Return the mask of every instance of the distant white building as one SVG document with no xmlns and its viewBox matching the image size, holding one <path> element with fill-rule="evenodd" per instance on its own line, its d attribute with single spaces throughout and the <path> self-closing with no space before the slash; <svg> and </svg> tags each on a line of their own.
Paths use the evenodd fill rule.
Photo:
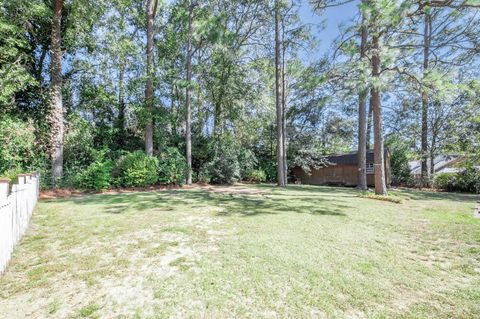
<svg viewBox="0 0 480 319">
<path fill-rule="evenodd" d="M 451 154 L 451 155 L 444 154 L 438 155 L 434 158 L 434 174 L 441 173 L 455 173 L 462 172 L 465 168 L 455 167 L 454 168 L 454 164 L 458 162 L 463 156 Z M 408 163 L 410 170 L 411 174 L 416 178 L 420 178 L 421 174 L 421 160 L 415 160 Z M 429 173 L 431 164 L 429 159 L 427 163 Z"/>
</svg>

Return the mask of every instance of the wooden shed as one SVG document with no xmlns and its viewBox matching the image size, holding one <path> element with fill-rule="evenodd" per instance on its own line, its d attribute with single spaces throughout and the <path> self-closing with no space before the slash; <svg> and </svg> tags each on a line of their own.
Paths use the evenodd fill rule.
<svg viewBox="0 0 480 319">
<path fill-rule="evenodd" d="M 323 163 L 320 163 L 318 168 L 312 168 L 309 174 L 300 167 L 293 167 L 292 172 L 296 180 L 303 184 L 324 185 L 332 185 L 357 186 L 358 182 L 358 165 L 357 152 L 350 152 L 352 153 L 333 155 L 328 156 L 324 159 L 318 161 Z M 373 150 L 367 150 L 367 182 L 368 186 L 374 186 L 374 157 Z M 387 185 L 390 185 L 391 178 L 390 169 L 390 158 L 388 150 L 385 150 L 384 162 L 386 174 L 386 181 Z"/>
</svg>

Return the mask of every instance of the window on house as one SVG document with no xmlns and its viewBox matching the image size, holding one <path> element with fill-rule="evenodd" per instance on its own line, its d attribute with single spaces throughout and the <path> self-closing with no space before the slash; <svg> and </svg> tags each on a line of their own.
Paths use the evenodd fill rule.
<svg viewBox="0 0 480 319">
<path fill-rule="evenodd" d="M 366 166 L 366 174 L 374 174 L 374 168 L 373 163 L 367 163 Z"/>
</svg>

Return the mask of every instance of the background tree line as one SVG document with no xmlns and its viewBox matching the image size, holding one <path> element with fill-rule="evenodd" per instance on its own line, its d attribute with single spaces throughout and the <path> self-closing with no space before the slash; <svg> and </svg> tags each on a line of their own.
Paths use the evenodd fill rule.
<svg viewBox="0 0 480 319">
<path fill-rule="evenodd" d="M 396 1 L 364 0 L 358 3 L 358 15 L 341 30 L 331 50 L 319 53 L 317 29 L 301 20 L 300 9 L 307 4 L 295 1 L 211 1 L 105 0 L 93 2 L 81 0 L 25 1 L 2 0 L 0 7 L 0 138 L 2 142 L 0 173 L 10 176 L 24 170 L 41 170 L 49 186 L 72 186 L 100 189 L 115 186 L 144 186 L 155 183 L 232 182 L 239 180 L 287 182 L 289 167 L 300 166 L 308 170 L 321 164 L 326 154 L 358 150 L 361 187 L 366 189 L 365 149 L 374 147 L 376 164 L 381 163 L 386 143 L 399 161 L 393 172 L 398 183 L 411 183 L 405 162 L 417 157 L 422 159 L 422 185 L 430 185 L 432 175 L 427 164 L 437 153 L 452 152 L 467 155 L 466 167 L 478 165 L 480 136 L 478 63 L 480 24 L 478 5 L 471 1 Z M 309 5 L 317 13 L 320 26 L 325 9 L 352 1 L 310 1 Z M 382 165 L 375 165 L 376 193 L 386 194 L 385 175 Z M 316 59 L 306 59 L 313 52 Z"/>
</svg>

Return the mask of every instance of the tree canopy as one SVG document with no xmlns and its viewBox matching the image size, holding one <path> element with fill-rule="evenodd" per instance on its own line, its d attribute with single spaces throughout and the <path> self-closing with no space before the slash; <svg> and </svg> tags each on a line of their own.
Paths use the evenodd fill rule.
<svg viewBox="0 0 480 319">
<path fill-rule="evenodd" d="M 480 83 L 479 79 L 480 11 L 475 1 L 412 0 L 312 1 L 281 0 L 269 1 L 178 0 L 166 2 L 154 0 L 46 1 L 2 0 L 0 4 L 0 125 L 3 144 L 0 173 L 11 176 L 14 171 L 40 170 L 50 185 L 74 185 L 86 170 L 115 170 L 125 156 L 148 162 L 132 153 L 141 150 L 160 160 L 141 167 L 158 166 L 165 181 L 178 183 L 207 182 L 229 183 L 241 180 L 287 181 L 291 168 L 297 166 L 308 170 L 322 164 L 326 155 L 357 151 L 360 157 L 368 146 L 375 148 L 376 162 L 384 153 L 383 141 L 395 141 L 393 149 L 403 151 L 397 158 L 422 160 L 422 183 L 429 186 L 432 175 L 427 164 L 439 153 L 465 154 L 467 165 L 477 165 L 480 158 Z M 330 8 L 342 6 L 353 1 L 357 6 L 357 15 L 340 27 L 330 50 L 320 48 L 322 21 Z M 317 26 L 303 20 L 305 9 L 316 14 Z M 376 165 L 377 186 L 386 178 Z M 11 143 L 12 135 L 22 142 Z M 387 194 L 383 187 L 378 193 Z"/>
</svg>

